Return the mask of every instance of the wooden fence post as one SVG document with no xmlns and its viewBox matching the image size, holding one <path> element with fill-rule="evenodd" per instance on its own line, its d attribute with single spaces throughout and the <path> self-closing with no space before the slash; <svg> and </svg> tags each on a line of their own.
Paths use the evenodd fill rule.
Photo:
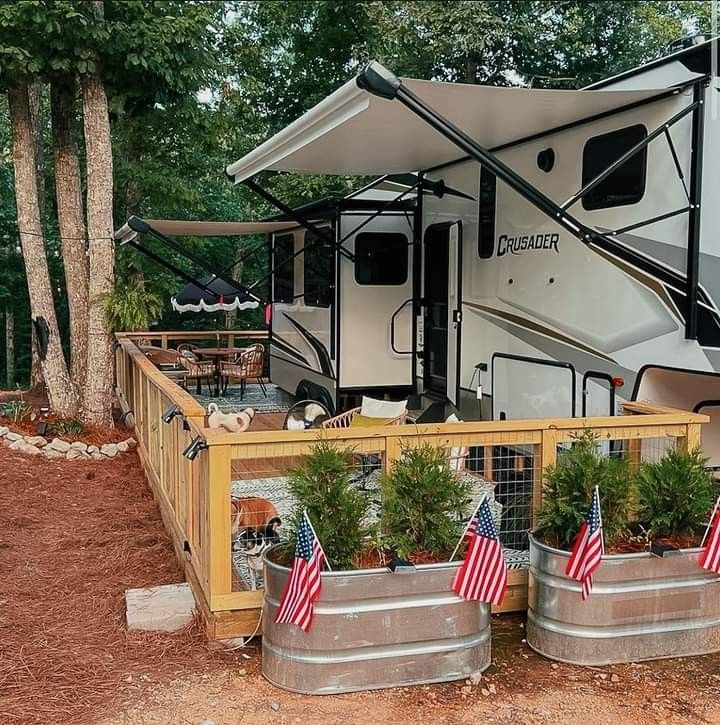
<svg viewBox="0 0 720 725">
<path fill-rule="evenodd" d="M 220 594 L 226 594 L 232 592 L 231 531 L 231 467 L 230 446 L 226 445 L 209 446 L 207 451 L 208 459 L 208 479 L 205 483 L 208 487 L 209 498 L 208 503 L 209 571 L 209 582 L 210 598 Z"/>
<path fill-rule="evenodd" d="M 399 437 L 385 437 L 385 454 L 383 458 L 383 469 L 384 473 L 389 473 L 393 461 L 400 457 L 401 453 L 401 441 Z"/>
<path fill-rule="evenodd" d="M 543 429 L 541 432 L 541 441 L 539 445 L 539 459 L 536 469 L 537 473 L 533 478 L 532 505 L 532 522 L 534 528 L 537 524 L 537 516 L 542 504 L 545 471 L 547 467 L 556 463 L 557 459 L 557 431 L 554 429 Z"/>
<path fill-rule="evenodd" d="M 695 450 L 700 448 L 701 442 L 701 425 L 698 423 L 689 423 L 685 426 L 686 430 L 686 435 L 678 439 L 677 443 L 678 451 L 686 453 L 690 453 Z"/>
</svg>

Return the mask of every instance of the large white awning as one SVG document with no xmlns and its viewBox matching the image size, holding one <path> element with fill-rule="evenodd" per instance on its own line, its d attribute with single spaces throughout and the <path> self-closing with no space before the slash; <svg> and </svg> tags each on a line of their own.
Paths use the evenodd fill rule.
<svg viewBox="0 0 720 725">
<path fill-rule="evenodd" d="M 362 90 L 353 79 L 318 104 L 301 117 L 251 152 L 226 168 L 227 174 L 238 183 L 264 170 L 330 174 L 365 175 L 396 173 L 422 170 L 457 159 L 461 154 L 453 144 L 396 100 L 387 100 Z M 506 88 L 404 79 L 403 85 L 485 147 L 490 149 L 542 132 L 666 94 L 668 89 L 573 91 Z"/>
<path fill-rule="evenodd" d="M 162 234 L 172 236 L 201 236 L 205 237 L 218 236 L 242 236 L 256 234 L 267 234 L 297 226 L 297 222 L 292 221 L 276 222 L 230 222 L 208 221 L 163 220 L 145 219 L 146 223 L 156 231 Z"/>
<path fill-rule="evenodd" d="M 115 232 L 114 237 L 118 243 L 125 244 L 136 239 L 139 233 L 146 233 L 152 231 L 168 236 L 199 236 L 203 237 L 226 236 L 241 236 L 257 234 L 268 234 L 298 226 L 296 221 L 277 221 L 267 222 L 257 221 L 233 222 L 143 219 L 132 216 L 128 222 Z"/>
</svg>

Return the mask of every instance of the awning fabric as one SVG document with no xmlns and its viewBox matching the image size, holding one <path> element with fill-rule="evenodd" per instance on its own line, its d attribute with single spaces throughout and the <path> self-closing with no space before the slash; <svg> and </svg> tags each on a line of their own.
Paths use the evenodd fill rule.
<svg viewBox="0 0 720 725">
<path fill-rule="evenodd" d="M 248 154 L 226 168 L 226 173 L 238 183 L 266 169 L 302 173 L 362 175 L 398 173 L 417 171 L 455 160 L 461 155 L 455 146 L 397 101 L 377 97 L 360 88 L 354 78 L 308 111 L 304 115 Z M 436 110 L 489 149 L 553 128 L 663 94 L 667 88 L 629 91 L 542 90 L 507 88 L 404 79 L 402 83 Z"/>
<path fill-rule="evenodd" d="M 257 234 L 267 234 L 297 226 L 297 222 L 229 222 L 207 221 L 163 220 L 145 219 L 146 223 L 156 231 L 162 234 L 170 236 L 201 236 L 205 237 L 220 236 L 237 236 Z"/>
</svg>

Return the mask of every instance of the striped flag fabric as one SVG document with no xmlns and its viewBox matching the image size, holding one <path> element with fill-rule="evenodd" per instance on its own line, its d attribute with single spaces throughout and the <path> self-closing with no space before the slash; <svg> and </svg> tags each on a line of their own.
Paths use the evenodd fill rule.
<svg viewBox="0 0 720 725">
<path fill-rule="evenodd" d="M 476 600 L 491 604 L 500 604 L 504 597 L 507 585 L 507 570 L 503 549 L 495 528 L 487 498 L 485 498 L 467 528 L 467 534 L 470 539 L 465 559 L 453 578 L 452 589 L 460 597 L 470 600 Z"/>
<path fill-rule="evenodd" d="M 325 555 L 305 512 L 297 533 L 295 555 L 290 575 L 283 593 L 275 619 L 276 623 L 296 624 L 307 633 L 311 628 L 314 614 L 314 603 L 321 593 L 321 571 L 325 561 Z"/>
<path fill-rule="evenodd" d="M 586 600 L 592 591 L 593 581 L 593 574 L 600 565 L 604 547 L 599 492 L 597 486 L 593 494 L 591 507 L 575 540 L 566 569 L 567 576 L 582 583 L 582 599 Z"/>
<path fill-rule="evenodd" d="M 702 568 L 720 574 L 720 498 L 715 505 L 709 526 L 709 536 L 706 531 L 706 540 L 705 545 L 699 559 L 699 563 Z"/>
</svg>

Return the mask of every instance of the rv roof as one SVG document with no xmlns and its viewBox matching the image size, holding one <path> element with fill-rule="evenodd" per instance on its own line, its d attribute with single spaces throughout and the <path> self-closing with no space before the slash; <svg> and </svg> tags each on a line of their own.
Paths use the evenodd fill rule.
<svg viewBox="0 0 720 725">
<path fill-rule="evenodd" d="M 291 172 L 354 175 L 390 174 L 423 170 L 455 160 L 458 156 L 458 149 L 399 103 L 374 96 L 361 89 L 353 78 L 301 117 L 244 157 L 227 167 L 226 173 L 238 183 L 266 169 Z M 506 88 L 405 79 L 403 84 L 484 146 L 492 149 L 533 135 L 667 94 L 667 87 L 641 90 L 565 91 Z"/>
</svg>

